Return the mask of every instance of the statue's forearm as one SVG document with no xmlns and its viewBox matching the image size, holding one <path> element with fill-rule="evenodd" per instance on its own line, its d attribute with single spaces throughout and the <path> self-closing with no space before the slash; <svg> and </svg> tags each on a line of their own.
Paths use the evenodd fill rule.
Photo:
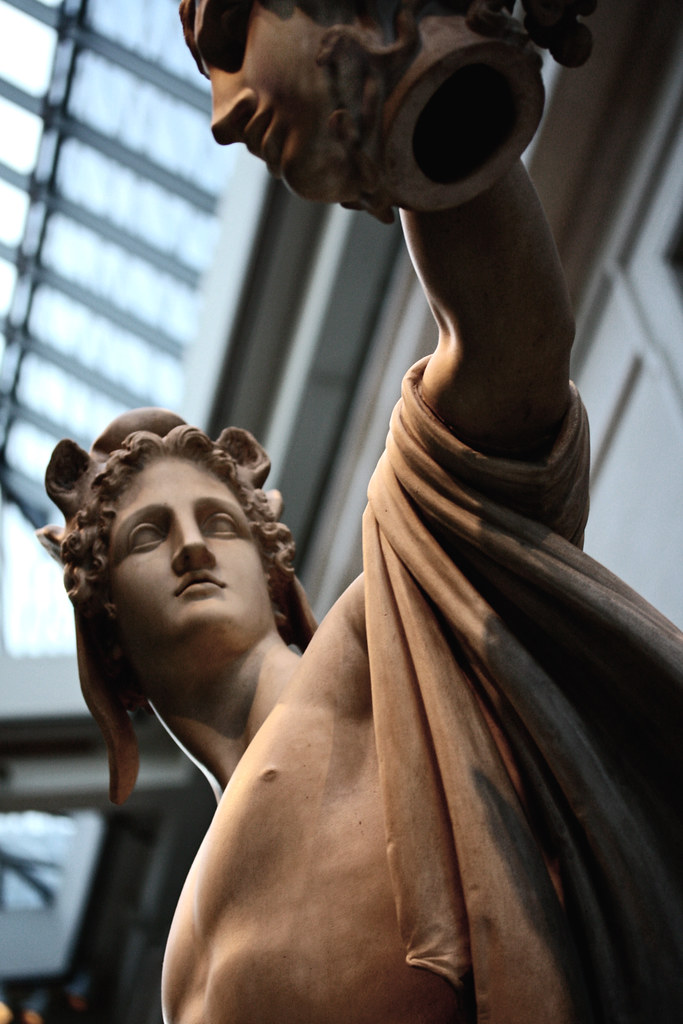
<svg viewBox="0 0 683 1024">
<path fill-rule="evenodd" d="M 538 449 L 554 430 L 565 411 L 568 393 L 568 365 L 574 325 L 563 273 L 540 203 L 520 162 L 492 188 L 458 209 L 435 213 L 402 212 L 402 219 L 409 249 L 439 327 L 439 343 L 424 377 L 424 397 L 436 413 L 466 442 L 486 450 L 524 454 Z"/>
</svg>

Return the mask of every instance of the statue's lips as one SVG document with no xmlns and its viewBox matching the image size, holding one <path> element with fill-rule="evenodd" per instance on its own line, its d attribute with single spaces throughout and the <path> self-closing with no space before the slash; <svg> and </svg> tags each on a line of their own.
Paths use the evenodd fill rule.
<svg viewBox="0 0 683 1024">
<path fill-rule="evenodd" d="M 179 596 L 191 589 L 194 590 L 199 588 L 209 590 L 213 587 L 225 588 L 226 584 L 209 573 L 201 572 L 184 578 L 174 593 Z"/>
<path fill-rule="evenodd" d="M 281 143 L 278 137 L 283 133 L 275 131 L 273 127 L 274 112 L 271 108 L 267 107 L 253 114 L 253 115 L 244 127 L 243 136 L 247 148 L 251 153 L 265 162 L 271 174 L 280 177 L 281 149 Z"/>
</svg>

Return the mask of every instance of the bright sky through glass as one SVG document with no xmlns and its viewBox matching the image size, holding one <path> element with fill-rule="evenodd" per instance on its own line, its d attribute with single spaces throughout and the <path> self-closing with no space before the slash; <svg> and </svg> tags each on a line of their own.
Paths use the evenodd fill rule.
<svg viewBox="0 0 683 1024">
<path fill-rule="evenodd" d="M 4 181 L 0 180 L 0 240 L 10 246 L 17 246 L 23 236 L 26 214 L 28 207 L 28 197 L 26 193 Z"/>
<path fill-rule="evenodd" d="M 0 160 L 18 172 L 24 174 L 29 173 L 35 165 L 42 128 L 42 122 L 39 117 L 28 111 L 23 110 L 0 96 Z"/>
<path fill-rule="evenodd" d="M 0 0 L 0 66 L 4 78 L 34 96 L 42 96 L 46 91 L 49 84 L 56 40 L 56 34 L 54 30 Z"/>
<path fill-rule="evenodd" d="M 51 615 L 45 607 L 40 628 L 41 636 L 38 644 L 26 635 L 25 604 L 7 592 L 13 582 L 22 578 L 35 578 L 34 574 L 25 572 L 27 565 L 43 560 L 17 509 L 9 506 L 3 510 L 4 546 L 6 557 L 3 576 L 4 608 L 9 611 L 9 622 L 5 623 L 5 635 L 25 638 L 13 653 L 22 654 L 42 647 L 57 653 L 70 651 L 73 645 L 69 633 L 70 609 L 52 604 Z M 0 73 L 8 82 L 32 96 L 39 97 L 45 94 L 49 85 L 56 41 L 54 30 L 0 0 Z M 0 160 L 18 173 L 29 175 L 35 165 L 42 131 L 42 119 L 0 97 Z M 0 241 L 11 248 L 19 245 L 23 236 L 28 206 L 28 194 L 0 179 Z M 5 260 L 0 260 L 0 315 L 7 314 L 16 281 L 16 268 Z M 34 607 L 41 591 L 33 590 L 31 597 Z M 12 608 L 22 617 L 21 621 L 13 621 Z M 57 6 L 61 0 L 48 0 L 45 6 Z"/>
<path fill-rule="evenodd" d="M 11 264 L 0 258 L 0 315 L 4 315 L 8 310 L 11 300 L 16 279 L 16 268 Z M 0 216 L 3 215 L 1 206 L 0 208 Z"/>
<path fill-rule="evenodd" d="M 57 31 L 41 23 L 41 8 L 61 8 L 62 0 L 0 2 L 0 397 L 9 411 L 0 443 L 3 500 L 0 509 L 3 624 L 0 644 L 11 657 L 56 653 L 73 644 L 72 613 L 61 586 L 61 574 L 36 543 L 31 522 L 61 521 L 61 513 L 49 508 L 41 485 L 46 463 L 59 437 L 70 436 L 86 447 L 112 417 L 127 408 L 144 405 L 179 406 L 183 394 L 182 352 L 192 339 L 197 318 L 197 284 L 212 254 L 216 229 L 214 204 L 230 175 L 234 153 L 217 148 L 210 134 L 208 84 L 199 76 L 181 36 L 176 0 L 83 0 L 64 5 Z M 47 95 L 52 118 L 46 133 L 40 113 Z"/>
<path fill-rule="evenodd" d="M 56 40 L 55 31 L 0 0 L 0 67 L 3 78 L 33 96 L 43 96 L 49 84 Z M 0 97 L 0 161 L 22 174 L 29 174 L 35 164 L 42 130 L 42 119 Z M 0 181 L 0 240 L 11 246 L 16 246 L 22 238 L 28 203 L 26 194 L 6 183 Z M 7 313 L 16 277 L 14 268 L 3 262 L 0 266 L 0 315 Z"/>
</svg>

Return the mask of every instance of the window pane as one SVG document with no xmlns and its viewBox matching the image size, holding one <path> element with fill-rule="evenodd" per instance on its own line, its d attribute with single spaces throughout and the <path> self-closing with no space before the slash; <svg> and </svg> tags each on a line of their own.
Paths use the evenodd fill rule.
<svg viewBox="0 0 683 1024">
<path fill-rule="evenodd" d="M 122 0 L 89 0 L 86 11 L 88 23 L 96 31 L 159 64 L 176 75 L 187 78 L 197 86 L 209 90 L 209 83 L 199 72 L 191 55 L 184 42 L 179 26 L 177 0 Z"/>
<path fill-rule="evenodd" d="M 87 309 L 61 293 L 44 286 L 36 292 L 31 312 L 30 329 L 31 334 L 81 365 L 125 387 L 139 398 L 139 403 L 172 407 L 178 404 L 182 396 L 182 369 L 179 360 L 154 349 L 137 336 L 121 329 L 105 318 L 95 316 Z"/>
<path fill-rule="evenodd" d="M 200 272 L 209 260 L 215 240 L 216 221 L 181 198 L 74 139 L 69 139 L 62 144 L 57 171 L 58 189 L 65 197 L 110 221 L 131 234 L 142 238 Z"/>
<path fill-rule="evenodd" d="M 64 590 L 61 571 L 58 566 L 37 541 L 33 530 L 18 509 L 11 505 L 6 505 L 1 516 L 4 569 L 3 574 L 3 646 L 11 657 L 73 654 L 75 649 L 73 610 Z"/>
<path fill-rule="evenodd" d="M 33 114 L 0 97 L 0 160 L 20 173 L 29 174 L 35 166 L 42 129 L 42 120 Z"/>
<path fill-rule="evenodd" d="M 10 307 L 16 281 L 16 267 L 4 260 L 0 259 L 0 315 L 6 315 Z"/>
<path fill-rule="evenodd" d="M 66 435 L 81 437 L 89 435 L 93 422 L 107 423 L 125 411 L 125 407 L 51 363 L 33 354 L 28 354 L 23 360 L 17 388 L 17 397 L 24 406 L 39 413 L 46 413 L 55 423 L 60 425 Z M 30 470 L 40 481 L 50 457 L 44 458 L 45 452 L 41 451 L 40 458 L 36 458 L 34 429 L 26 425 L 17 424 L 11 431 L 12 438 L 8 439 L 8 460 L 26 472 L 30 461 L 38 465 Z"/>
<path fill-rule="evenodd" d="M 43 247 L 43 263 L 64 276 L 136 316 L 149 325 L 161 328 L 183 345 L 191 336 L 196 310 L 197 299 L 194 291 L 174 278 L 157 270 L 148 263 L 114 244 L 102 240 L 101 236 L 61 215 L 55 215 L 50 218 Z"/>
<path fill-rule="evenodd" d="M 0 813 L 0 849 L 5 857 L 3 876 L 3 910 L 41 909 L 54 903 L 60 885 L 70 846 L 75 838 L 76 824 L 67 816 L 33 811 Z"/>
<path fill-rule="evenodd" d="M 15 246 L 19 244 L 23 236 L 28 206 L 28 197 L 26 193 L 5 182 L 0 179 L 0 240 L 11 246 Z"/>
<path fill-rule="evenodd" d="M 152 161 L 213 193 L 218 192 L 226 178 L 226 170 L 234 158 L 225 151 L 221 154 L 208 129 L 206 115 L 92 52 L 84 52 L 79 56 L 69 104 L 69 112 L 78 119 L 148 157 Z"/>
<path fill-rule="evenodd" d="M 56 34 L 54 30 L 8 4 L 4 0 L 0 0 L 0 67 L 2 76 L 32 95 L 39 96 L 46 92 L 49 84 L 56 41 Z"/>
</svg>

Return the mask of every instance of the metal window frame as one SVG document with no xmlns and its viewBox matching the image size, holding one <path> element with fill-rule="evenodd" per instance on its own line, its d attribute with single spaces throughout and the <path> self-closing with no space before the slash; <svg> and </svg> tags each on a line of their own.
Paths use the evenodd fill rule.
<svg viewBox="0 0 683 1024">
<path fill-rule="evenodd" d="M 87 22 L 88 0 L 64 0 L 59 7 L 51 7 L 34 0 L 6 0 L 13 7 L 56 31 L 55 65 L 60 85 L 54 76 L 44 96 L 35 96 L 0 77 L 0 97 L 43 119 L 44 128 L 35 169 L 27 175 L 0 161 L 0 179 L 29 195 L 28 221 L 33 238 L 26 237 L 15 247 L 0 242 L 0 257 L 18 269 L 14 303 L 0 324 L 6 342 L 0 377 L 0 485 L 5 499 L 15 502 L 34 525 L 51 514 L 48 498 L 40 495 L 31 477 L 8 463 L 6 447 L 12 424 L 24 421 L 58 437 L 66 429 L 45 411 L 40 415 L 19 400 L 18 389 L 23 362 L 27 354 L 37 355 L 126 408 L 146 403 L 146 394 L 74 360 L 43 339 L 34 338 L 29 327 L 33 298 L 38 288 L 46 285 L 140 339 L 142 344 L 180 361 L 184 346 L 166 332 L 145 322 L 141 317 L 100 296 L 42 263 L 42 255 L 49 219 L 60 213 L 185 287 L 197 288 L 200 272 L 149 240 L 134 234 L 60 194 L 57 185 L 57 169 L 63 141 L 74 138 L 115 162 L 184 201 L 206 216 L 215 212 L 217 196 L 141 153 L 70 115 L 69 104 L 77 61 L 80 55 L 90 51 L 195 110 L 209 113 L 210 100 L 206 90 L 90 28 Z M 48 396 L 43 409 L 50 409 Z"/>
</svg>

